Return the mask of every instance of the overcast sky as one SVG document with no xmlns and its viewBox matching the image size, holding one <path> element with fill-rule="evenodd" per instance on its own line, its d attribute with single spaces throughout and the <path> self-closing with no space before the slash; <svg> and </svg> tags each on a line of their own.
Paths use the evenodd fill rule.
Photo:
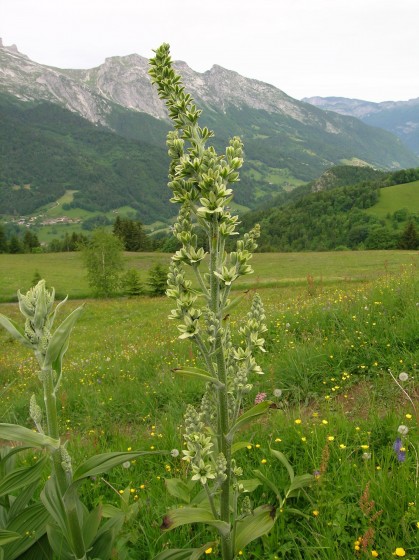
<svg viewBox="0 0 419 560">
<path fill-rule="evenodd" d="M 0 35 L 5 45 L 16 44 L 21 51 L 37 62 L 64 68 L 88 68 L 100 65 L 106 57 L 137 53 L 148 58 L 162 42 L 169 42 L 173 59 L 186 61 L 192 69 L 202 73 L 217 64 L 248 77 L 271 83 L 297 99 L 307 96 L 341 96 L 375 101 L 402 100 L 419 97 L 419 0 L 95 0 L 0 0 Z"/>
</svg>

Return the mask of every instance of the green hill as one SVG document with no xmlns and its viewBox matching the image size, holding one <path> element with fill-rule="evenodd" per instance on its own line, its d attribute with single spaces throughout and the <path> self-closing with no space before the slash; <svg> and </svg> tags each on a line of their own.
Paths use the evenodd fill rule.
<svg viewBox="0 0 419 560">
<path fill-rule="evenodd" d="M 310 251 L 333 250 L 339 248 L 361 249 L 384 249 L 397 248 L 403 229 L 410 220 L 419 228 L 419 213 L 417 212 L 419 168 L 392 173 L 381 173 L 376 178 L 353 185 L 340 186 L 319 192 L 307 192 L 308 186 L 297 189 L 287 197 L 283 197 L 276 206 L 249 213 L 242 218 L 243 230 L 248 229 L 256 223 L 260 223 L 262 232 L 260 242 L 260 250 L 289 251 Z M 407 177 L 417 180 L 407 183 L 402 182 Z"/>
<path fill-rule="evenodd" d="M 381 188 L 378 202 L 372 207 L 366 210 L 367 213 L 382 219 L 386 218 L 389 214 L 393 214 L 401 210 L 406 209 L 409 213 L 419 215 L 419 181 L 415 181 L 413 182 Z"/>
</svg>

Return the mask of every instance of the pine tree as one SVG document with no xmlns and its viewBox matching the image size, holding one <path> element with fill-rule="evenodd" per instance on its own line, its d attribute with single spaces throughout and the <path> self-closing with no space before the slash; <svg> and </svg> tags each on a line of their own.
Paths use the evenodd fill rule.
<svg viewBox="0 0 419 560">
<path fill-rule="evenodd" d="M 398 249 L 414 250 L 419 248 L 419 236 L 415 224 L 411 219 L 407 224 L 401 235 L 398 245 Z"/>
</svg>

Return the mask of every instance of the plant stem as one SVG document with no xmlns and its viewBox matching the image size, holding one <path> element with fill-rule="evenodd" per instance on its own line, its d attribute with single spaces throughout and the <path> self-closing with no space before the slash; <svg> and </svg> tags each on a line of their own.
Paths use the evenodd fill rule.
<svg viewBox="0 0 419 560">
<path fill-rule="evenodd" d="M 226 460 L 226 478 L 221 487 L 220 512 L 221 520 L 230 523 L 230 494 L 231 472 L 231 444 L 226 437 L 229 431 L 227 380 L 223 342 L 220 330 L 216 334 L 215 349 L 218 379 L 223 385 L 218 392 L 218 436 L 219 450 L 223 453 Z M 220 280 L 214 273 L 220 268 L 219 239 L 219 232 L 218 223 L 215 218 L 212 223 L 210 245 L 210 294 L 211 298 L 210 305 L 212 311 L 218 320 L 221 321 L 222 309 L 220 303 Z M 232 550 L 231 533 L 221 536 L 222 554 L 223 560 L 232 560 Z"/>
<path fill-rule="evenodd" d="M 61 447 L 52 452 L 53 472 L 55 476 L 60 496 L 64 503 L 67 517 L 71 546 L 76 556 L 77 560 L 87 560 L 83 536 L 77 512 L 77 492 L 74 487 L 70 487 L 71 481 L 71 473 L 64 470 L 62 464 Z M 59 430 L 53 372 L 52 367 L 43 369 L 43 380 L 44 398 L 47 420 L 48 435 L 55 439 L 59 439 Z"/>
</svg>

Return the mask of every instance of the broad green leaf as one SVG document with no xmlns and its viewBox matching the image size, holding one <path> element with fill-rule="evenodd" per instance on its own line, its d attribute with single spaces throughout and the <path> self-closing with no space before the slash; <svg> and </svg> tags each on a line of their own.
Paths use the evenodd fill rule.
<svg viewBox="0 0 419 560">
<path fill-rule="evenodd" d="M 17 324 L 2 314 L 0 314 L 0 324 L 8 331 L 11 336 L 17 340 L 26 347 L 32 348 L 32 344 L 29 341 L 25 336 Z"/>
<path fill-rule="evenodd" d="M 296 476 L 290 485 L 287 491 L 286 496 L 288 497 L 292 497 L 296 495 L 300 489 L 302 489 L 312 484 L 315 479 L 313 475 L 307 473 L 302 475 Z"/>
<path fill-rule="evenodd" d="M 240 416 L 232 427 L 228 435 L 231 440 L 235 432 L 260 416 L 266 413 L 272 403 L 269 401 L 265 401 L 254 406 L 249 410 Z"/>
<path fill-rule="evenodd" d="M 288 472 L 291 482 L 294 480 L 294 471 L 292 467 L 283 453 L 277 450 L 271 449 L 271 454 L 275 457 L 284 465 Z"/>
<path fill-rule="evenodd" d="M 306 519 L 311 519 L 311 517 L 300 510 L 295 508 L 289 508 L 287 507 L 285 511 L 288 513 L 291 513 L 305 518 Z"/>
<path fill-rule="evenodd" d="M 3 546 L 17 540 L 21 539 L 22 537 L 20 534 L 13 531 L 9 531 L 4 529 L 0 529 L 0 546 Z"/>
<path fill-rule="evenodd" d="M 35 431 L 29 429 L 19 425 L 3 423 L 0 423 L 0 439 L 11 441 L 18 441 L 30 445 L 31 447 L 42 448 L 46 447 L 54 450 L 58 449 L 60 445 L 60 441 Z"/>
<path fill-rule="evenodd" d="M 86 548 L 88 549 L 95 538 L 97 534 L 100 524 L 102 517 L 102 509 L 101 505 L 99 505 L 85 516 L 83 520 L 83 536 Z"/>
<path fill-rule="evenodd" d="M 189 368 L 176 368 L 172 371 L 177 374 L 182 375 L 186 377 L 190 377 L 195 378 L 199 380 L 215 384 L 218 388 L 224 387 L 224 384 L 217 379 L 212 376 L 206 371 L 199 368 L 187 367 Z"/>
<path fill-rule="evenodd" d="M 124 520 L 123 516 L 117 516 L 110 519 L 100 527 L 89 553 L 89 558 L 104 560 L 111 559 L 113 544 L 117 535 L 120 533 Z"/>
<path fill-rule="evenodd" d="M 282 507 L 282 498 L 279 490 L 276 485 L 265 476 L 262 472 L 258 470 L 253 470 L 254 474 L 274 493 L 278 500 L 280 504 L 280 507 Z"/>
<path fill-rule="evenodd" d="M 71 542 L 66 511 L 63 499 L 58 489 L 55 477 L 48 479 L 41 493 L 41 498 L 42 502 L 54 521 L 61 531 L 68 542 Z"/>
<path fill-rule="evenodd" d="M 152 559 L 154 560 L 198 560 L 206 551 L 215 546 L 216 542 L 209 542 L 201 547 L 197 548 L 171 549 L 165 550 L 161 552 Z"/>
<path fill-rule="evenodd" d="M 37 503 L 26 508 L 18 515 L 11 520 L 7 526 L 7 530 L 22 534 L 21 539 L 4 546 L 5 559 L 10 560 L 15 560 L 21 557 L 25 551 L 32 547 L 34 543 L 46 533 L 46 525 L 49 519 L 49 515 L 42 503 Z"/>
<path fill-rule="evenodd" d="M 43 457 L 36 463 L 32 466 L 19 468 L 14 470 L 3 478 L 0 482 L 0 497 L 14 492 L 19 489 L 30 485 L 40 480 L 47 458 Z"/>
<path fill-rule="evenodd" d="M 48 541 L 48 537 L 46 533 L 45 533 L 29 547 L 26 551 L 19 555 L 18 560 L 53 560 L 53 551 Z"/>
<path fill-rule="evenodd" d="M 120 516 L 125 517 L 124 514 L 121 509 L 114 505 L 107 503 L 104 504 L 102 504 L 102 517 L 107 518 L 111 518 L 116 516 Z"/>
<path fill-rule="evenodd" d="M 64 354 L 68 347 L 68 340 L 74 325 L 85 308 L 81 306 L 73 311 L 57 328 L 52 335 L 48 345 L 45 357 L 45 367 L 51 367 L 61 361 Z"/>
<path fill-rule="evenodd" d="M 50 316 L 50 329 L 51 329 L 56 318 L 58 312 L 61 307 L 67 302 L 68 298 L 68 296 L 66 296 L 62 301 L 57 304 L 53 312 Z M 52 288 L 53 291 L 55 292 L 54 288 Z"/>
<path fill-rule="evenodd" d="M 73 476 L 73 482 L 77 482 L 89 477 L 107 472 L 113 468 L 122 464 L 127 461 L 130 461 L 144 455 L 148 455 L 168 453 L 164 451 L 138 451 L 134 452 L 112 452 L 95 455 L 87 460 L 76 469 Z"/>
<path fill-rule="evenodd" d="M 191 556 L 197 549 L 193 549 L 189 548 L 190 549 L 168 549 L 163 551 L 153 558 L 153 560 L 190 560 L 193 558 L 199 558 L 199 556 Z M 203 550 L 200 554 L 202 554 Z"/>
<path fill-rule="evenodd" d="M 20 490 L 17 497 L 13 502 L 10 508 L 9 513 L 9 517 L 10 519 L 16 516 L 22 512 L 24 508 L 28 505 L 38 487 L 39 482 L 37 479 L 35 482 L 25 488 Z"/>
<path fill-rule="evenodd" d="M 274 525 L 275 521 L 275 507 L 268 505 L 264 505 L 255 509 L 252 514 L 241 520 L 236 523 L 236 529 L 234 547 L 235 554 L 244 549 L 249 543 L 270 531 Z"/>
<path fill-rule="evenodd" d="M 15 462 L 15 454 L 26 450 L 33 449 L 29 446 L 24 446 L 10 447 L 4 446 L 6 447 L 0 447 L 0 476 L 3 476 L 12 470 L 13 470 Z"/>
<path fill-rule="evenodd" d="M 211 511 L 203 508 L 187 507 L 169 511 L 164 517 L 161 528 L 164 530 L 171 530 L 182 525 L 194 523 L 203 523 L 215 527 L 221 535 L 227 535 L 230 530 L 230 524 L 219 520 L 215 519 Z"/>
<path fill-rule="evenodd" d="M 233 454 L 240 450 L 252 445 L 251 442 L 240 441 L 242 442 L 237 442 L 232 445 L 232 454 Z"/>
<path fill-rule="evenodd" d="M 191 499 L 191 489 L 187 483 L 183 479 L 172 478 L 170 479 L 165 479 L 165 484 L 168 491 L 170 495 L 183 501 L 184 502 L 189 504 Z"/>
<path fill-rule="evenodd" d="M 49 543 L 55 554 L 55 556 L 61 560 L 74 560 L 74 556 L 69 545 L 64 536 L 60 528 L 54 523 L 49 523 L 47 526 L 47 531 L 48 539 Z"/>
<path fill-rule="evenodd" d="M 248 492 L 249 493 L 254 491 L 257 487 L 261 485 L 260 481 L 256 479 L 250 479 L 246 480 L 240 480 L 240 484 L 244 486 L 244 492 Z"/>
</svg>

